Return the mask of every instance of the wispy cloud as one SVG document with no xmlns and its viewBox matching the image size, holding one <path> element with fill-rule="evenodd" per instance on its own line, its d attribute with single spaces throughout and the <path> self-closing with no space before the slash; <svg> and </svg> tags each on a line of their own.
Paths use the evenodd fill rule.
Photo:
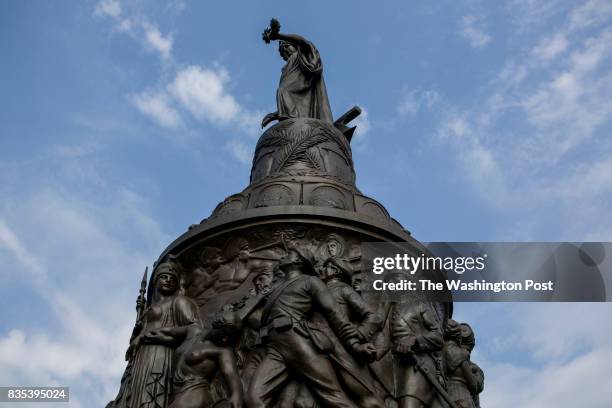
<svg viewBox="0 0 612 408">
<path fill-rule="evenodd" d="M 171 53 L 173 45 L 173 39 L 171 35 L 164 36 L 156 25 L 149 22 L 145 20 L 142 23 L 142 28 L 144 31 L 144 38 L 148 47 L 153 50 L 159 53 L 162 58 L 167 60 L 171 57 Z"/>
<path fill-rule="evenodd" d="M 121 14 L 121 6 L 119 0 L 102 0 L 97 3 L 94 10 L 97 15 L 105 15 L 114 18 L 119 18 Z"/>
<path fill-rule="evenodd" d="M 6 383 L 62 385 L 72 384 L 74 398 L 105 403 L 117 385 L 117 376 L 123 368 L 120 357 L 125 349 L 133 318 L 118 311 L 131 309 L 129 299 L 125 297 L 125 289 L 116 287 L 125 270 L 132 270 L 136 282 L 138 273 L 148 260 L 141 252 L 130 253 L 118 238 L 108 234 L 99 223 L 105 223 L 105 218 L 95 219 L 94 214 L 85 215 L 88 211 L 76 204 L 73 197 L 67 201 L 55 193 L 49 192 L 41 195 L 34 194 L 17 214 L 13 213 L 13 219 L 20 227 L 22 237 L 3 222 L 1 247 L 9 248 L 9 253 L 0 254 L 3 263 L 10 264 L 12 255 L 21 263 L 21 284 L 31 288 L 38 302 L 43 302 L 50 316 L 49 326 L 42 335 L 39 328 L 19 323 L 19 328 L 0 334 L 0 381 Z M 114 303 L 100 309 L 92 299 L 102 299 L 108 293 L 114 293 Z M 52 237 L 54 243 L 42 245 L 38 240 L 44 236 Z M 109 218 L 114 216 L 114 209 L 110 208 Z M 30 224 L 20 217 L 29 217 Z M 118 335 L 109 337 L 108 332 Z M 74 254 L 66 258 L 66 253 Z"/>
<path fill-rule="evenodd" d="M 534 222 L 545 228 L 555 226 L 548 234 L 570 234 L 576 239 L 593 237 L 592 232 L 607 216 L 605 206 L 596 204 L 609 195 L 608 189 L 584 187 L 592 183 L 602 186 L 602 174 L 594 170 L 607 168 L 608 157 L 612 149 L 600 133 L 603 126 L 612 122 L 612 107 L 608 102 L 612 89 L 612 76 L 609 71 L 612 54 L 612 31 L 602 22 L 612 17 L 612 12 L 598 1 L 575 5 L 561 20 L 565 22 L 542 29 L 511 54 L 492 81 L 485 87 L 490 95 L 470 108 L 444 106 L 444 113 L 437 135 L 456 148 L 458 160 L 466 176 L 482 198 L 499 209 L 520 212 L 526 223 Z M 550 217 L 561 217 L 565 222 L 555 224 Z M 584 175 L 597 173 L 597 177 L 585 180 Z M 530 214 L 546 214 L 533 221 Z M 577 191 L 585 193 L 581 195 L 569 193 Z M 591 148 L 596 142 L 598 149 Z"/>
<path fill-rule="evenodd" d="M 400 115 L 411 116 L 416 114 L 422 110 L 431 110 L 440 98 L 439 94 L 433 90 L 418 91 L 416 90 L 406 90 L 403 94 L 396 109 Z"/>
<path fill-rule="evenodd" d="M 45 314 L 46 325 L 19 320 L 24 315 L 14 309 L 20 305 L 8 305 L 0 338 L 0 383 L 31 385 L 71 385 L 71 406 L 103 406 L 117 390 L 119 377 L 125 364 L 122 359 L 135 317 L 123 311 L 132 310 L 140 276 L 145 265 L 150 264 L 169 239 L 151 215 L 149 201 L 135 191 L 108 179 L 106 170 L 93 160 L 90 145 L 81 148 L 75 147 L 69 150 L 54 147 L 49 154 L 38 157 L 31 172 L 0 175 L 3 188 L 0 192 L 0 199 L 3 204 L 0 216 L 0 263 L 12 267 L 0 269 L 0 279 L 10 284 L 17 279 L 19 285 L 28 291 L 28 315 Z M 112 301 L 100 306 L 101 299 L 108 299 L 109 292 L 113 294 Z M 126 286 L 125 273 L 133 277 L 133 283 Z M 86 169 L 87 177 L 74 174 Z"/>
<path fill-rule="evenodd" d="M 556 57 L 567 49 L 569 43 L 564 33 L 558 32 L 551 37 L 543 39 L 533 50 L 533 54 L 535 58 L 545 62 L 549 61 Z"/>
<path fill-rule="evenodd" d="M 41 275 L 43 272 L 43 268 L 39 262 L 27 249 L 15 234 L 11 228 L 10 229 L 4 220 L 0 219 L 0 248 L 7 250 L 22 264 L 35 275 Z"/>
<path fill-rule="evenodd" d="M 130 99 L 140 112 L 149 117 L 162 126 L 172 129 L 181 129 L 184 124 L 182 117 L 186 115 L 191 116 L 194 120 L 225 128 L 232 126 L 248 136 L 258 135 L 259 131 L 259 121 L 263 115 L 259 112 L 250 111 L 238 102 L 228 90 L 228 86 L 231 79 L 226 69 L 218 64 L 214 64 L 212 68 L 192 65 L 178 69 L 171 80 L 156 89 L 149 89 L 135 95 L 131 95 Z"/>
<path fill-rule="evenodd" d="M 580 30 L 591 27 L 597 27 L 609 24 L 609 18 L 612 13 L 612 3 L 607 0 L 590 0 L 581 4 L 573 10 L 570 16 L 569 27 L 567 28 L 571 31 Z"/>
<path fill-rule="evenodd" d="M 234 139 L 227 143 L 227 147 L 235 158 L 239 161 L 244 164 L 251 164 L 253 157 L 253 148 L 244 142 L 240 140 Z"/>
<path fill-rule="evenodd" d="M 156 91 L 145 91 L 139 94 L 132 95 L 130 99 L 132 102 L 141 113 L 149 117 L 162 126 L 172 129 L 182 128 L 183 122 L 179 113 L 172 105 L 173 103 L 168 94 L 164 92 Z"/>
<path fill-rule="evenodd" d="M 611 304 L 543 303 L 488 306 L 480 315 L 472 316 L 472 324 L 476 327 L 477 343 L 473 358 L 485 371 L 485 390 L 481 397 L 482 405 L 503 408 L 522 406 L 533 408 L 546 407 L 585 406 L 597 408 L 608 407 L 612 392 L 601 386 L 601 379 L 606 369 L 612 362 L 612 323 L 600 318 L 610 313 Z M 497 324 L 490 321 L 493 313 L 496 317 Z M 550 316 L 563 316 L 563 319 L 555 319 Z M 485 336 L 486 340 L 480 341 Z"/>
<path fill-rule="evenodd" d="M 562 0 L 509 0 L 506 4 L 507 14 L 513 23 L 515 30 L 520 33 L 532 30 L 536 26 L 546 25 L 551 18 L 559 14 L 564 14 L 567 10 L 567 3 Z"/>
<path fill-rule="evenodd" d="M 486 383 L 486 390 L 481 400 L 483 405 L 507 408 L 519 406 L 531 408 L 552 407 L 581 406 L 596 408 L 604 408 L 608 406 L 612 393 L 606 387 L 602 387 L 601 379 L 606 377 L 606 367 L 612 363 L 612 348 L 607 347 L 595 350 L 565 363 L 557 364 L 548 364 L 544 367 L 534 368 L 523 367 L 513 364 L 492 364 L 485 368 L 487 378 L 493 380 Z"/>
<path fill-rule="evenodd" d="M 369 118 L 369 112 L 365 107 L 361 106 L 362 111 L 361 115 L 357 117 L 354 121 L 350 123 L 350 126 L 355 126 L 357 127 L 351 141 L 351 146 L 353 150 L 361 151 L 365 149 L 368 144 L 368 136 L 372 128 L 372 124 Z"/>
<path fill-rule="evenodd" d="M 94 9 L 94 14 L 103 17 L 107 17 L 113 22 L 114 30 L 121 33 L 127 34 L 141 42 L 146 50 L 152 51 L 159 55 L 162 61 L 168 61 L 172 58 L 173 38 L 171 34 L 164 35 L 156 24 L 150 21 L 145 17 L 138 13 L 127 12 L 122 9 L 121 4 L 118 0 L 100 0 L 96 5 Z"/>
<path fill-rule="evenodd" d="M 165 64 L 162 76 L 156 84 L 140 92 L 132 93 L 127 97 L 137 110 L 157 124 L 167 129 L 184 131 L 190 129 L 190 121 L 186 118 L 191 118 L 197 122 L 225 128 L 232 126 L 246 136 L 251 137 L 258 135 L 260 130 L 259 124 L 263 116 L 261 112 L 249 109 L 239 103 L 228 89 L 231 82 L 229 71 L 219 63 L 213 62 L 209 66 L 188 64 L 183 66 L 173 61 L 172 53 L 174 42 L 173 34 L 163 34 L 156 23 L 139 13 L 124 11 L 118 0 L 102 0 L 95 5 L 95 14 L 109 18 L 113 23 L 115 31 L 124 33 L 141 42 L 145 49 L 156 53 Z M 242 163 L 251 162 L 244 157 L 250 149 L 246 149 L 247 141 L 235 139 L 228 142 L 229 152 Z M 181 10 L 184 6 L 180 4 L 176 7 Z"/>
<path fill-rule="evenodd" d="M 481 48 L 487 45 L 491 40 L 491 36 L 487 32 L 482 18 L 473 14 L 465 15 L 461 18 L 460 27 L 460 35 L 465 38 L 472 47 L 477 48 Z"/>
</svg>

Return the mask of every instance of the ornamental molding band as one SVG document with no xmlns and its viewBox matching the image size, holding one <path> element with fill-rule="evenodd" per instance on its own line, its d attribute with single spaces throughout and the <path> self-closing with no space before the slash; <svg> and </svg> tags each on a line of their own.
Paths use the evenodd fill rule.
<svg viewBox="0 0 612 408">
<path fill-rule="evenodd" d="M 150 279 L 145 272 L 137 302 L 136 323 L 125 354 L 127 363 L 116 397 L 106 408 L 297 407 L 357 407 L 361 408 L 478 407 L 484 380 L 483 372 L 470 358 L 476 340 L 469 324 L 452 321 L 452 301 L 431 302 L 409 296 L 399 302 L 363 289 L 362 243 L 371 242 L 403 242 L 416 254 L 428 251 L 391 217 L 382 204 L 358 191 L 350 143 L 356 127 L 349 124 L 362 112 L 357 106 L 333 121 L 323 75 L 322 59 L 313 43 L 298 35 L 281 33 L 279 21 L 273 19 L 262 35 L 266 44 L 277 40 L 284 63 L 277 92 L 277 111 L 263 117 L 262 128 L 276 122 L 262 133 L 255 150 L 249 186 L 223 200 L 208 218 L 193 226 L 165 249 L 155 264 Z"/>
</svg>

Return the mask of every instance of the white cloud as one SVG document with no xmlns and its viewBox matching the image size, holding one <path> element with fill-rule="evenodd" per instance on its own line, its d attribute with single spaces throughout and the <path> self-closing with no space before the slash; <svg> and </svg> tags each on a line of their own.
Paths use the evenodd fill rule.
<svg viewBox="0 0 612 408">
<path fill-rule="evenodd" d="M 543 367 L 533 368 L 527 368 L 512 364 L 492 364 L 485 368 L 485 390 L 481 398 L 482 406 L 493 406 L 497 408 L 507 408 L 519 406 L 530 408 L 553 407 L 568 407 L 577 406 L 593 408 L 605 408 L 609 406 L 609 402 L 612 397 L 612 390 L 601 381 L 608 376 L 607 371 L 612 361 L 612 348 L 607 347 L 587 353 L 564 364 L 549 364 Z"/>
<path fill-rule="evenodd" d="M 612 89 L 612 77 L 600 75 L 597 70 L 602 60 L 609 58 L 612 53 L 612 31 L 606 31 L 594 38 L 586 40 L 582 47 L 571 53 L 565 64 L 565 69 L 558 73 L 552 74 L 549 79 L 540 83 L 532 93 L 527 92 L 519 103 L 531 124 L 545 133 L 544 142 L 552 144 L 546 148 L 552 158 L 557 159 L 570 150 L 591 137 L 595 129 L 611 117 L 612 107 L 606 102 Z"/>
<path fill-rule="evenodd" d="M 157 53 L 165 64 L 165 74 L 159 85 L 137 93 L 129 95 L 129 99 L 139 112 L 165 128 L 175 130 L 188 129 L 184 120 L 186 112 L 198 121 L 205 122 L 225 128 L 232 126 L 244 134 L 251 137 L 259 135 L 262 112 L 247 109 L 239 103 L 229 90 L 230 76 L 227 70 L 219 64 L 213 64 L 211 68 L 192 64 L 175 69 L 175 64 L 171 64 L 174 41 L 172 34 L 164 35 L 156 23 L 143 16 L 141 12 L 130 10 L 124 11 L 117 0 L 100 0 L 95 7 L 95 14 L 109 17 L 114 25 L 114 30 L 125 34 L 142 43 L 146 50 Z M 248 143 L 232 141 L 228 145 L 233 156 L 243 163 L 247 163 L 245 149 L 239 147 Z M 176 2 L 171 5 L 177 13 L 185 7 L 183 2 Z"/>
<path fill-rule="evenodd" d="M 241 105 L 241 112 L 238 118 L 237 123 L 237 127 L 248 136 L 252 139 L 253 138 L 258 138 L 262 131 L 261 126 L 261 122 L 264 116 L 265 116 L 264 112 L 258 110 L 252 111 Z"/>
<path fill-rule="evenodd" d="M 481 18 L 474 15 L 466 15 L 462 17 L 460 27 L 460 33 L 469 43 L 473 48 L 481 48 L 487 45 L 491 41 L 491 37 L 486 31 Z"/>
<path fill-rule="evenodd" d="M 612 361 L 612 321 L 601 317 L 609 315 L 612 305 L 608 303 L 516 303 L 489 305 L 485 308 L 476 304 L 467 307 L 475 309 L 470 322 L 476 331 L 477 343 L 473 356 L 475 362 L 485 370 L 485 388 L 481 398 L 482 405 L 503 408 L 524 406 L 532 408 L 578 406 L 601 408 L 608 407 L 612 392 L 602 382 L 602 378 L 607 378 L 606 371 Z"/>
<path fill-rule="evenodd" d="M 235 139 L 228 142 L 227 146 L 230 151 L 234 157 L 244 164 L 251 164 L 253 157 L 254 153 L 252 147 L 250 147 L 244 142 L 240 140 L 235 140 Z"/>
<path fill-rule="evenodd" d="M 18 166 L 31 171 L 0 175 L 0 199 L 2 206 L 0 220 L 0 263 L 11 266 L 10 270 L 0 269 L 0 277 L 10 285 L 17 281 L 20 288 L 26 288 L 23 298 L 27 305 L 27 314 L 15 303 L 5 304 L 3 323 L 4 328 L 0 333 L 0 384 L 67 385 L 71 388 L 71 406 L 102 406 L 116 393 L 125 363 L 123 359 L 135 315 L 127 311 L 134 310 L 134 301 L 144 266 L 151 263 L 170 239 L 151 216 L 147 199 L 108 178 L 92 156 L 90 145 L 68 149 L 52 149 L 51 154 L 40 157 L 32 164 Z M 44 316 L 43 320 L 31 324 L 29 317 Z M 77 173 L 86 172 L 85 178 Z"/>
<path fill-rule="evenodd" d="M 132 102 L 140 112 L 149 117 L 159 124 L 167 128 L 176 129 L 182 127 L 182 120 L 178 111 L 172 106 L 172 102 L 168 94 L 163 92 L 147 91 L 136 95 L 134 95 L 130 98 Z"/>
<path fill-rule="evenodd" d="M 605 25 L 612 12 L 612 4 L 607 0 L 589 0 L 579 3 L 569 2 L 562 0 L 510 0 L 507 4 L 507 10 L 509 15 L 521 35 L 526 31 L 534 32 L 538 29 L 546 28 L 557 25 L 557 19 L 567 19 L 567 30 L 572 32 Z"/>
<path fill-rule="evenodd" d="M 411 116 L 416 114 L 420 108 L 420 103 L 415 95 L 416 91 L 411 91 L 413 92 L 406 93 L 402 98 L 397 108 L 398 113 L 402 115 L 407 115 Z"/>
<path fill-rule="evenodd" d="M 142 26 L 144 33 L 144 38 L 148 47 L 153 50 L 159 53 L 162 58 L 166 60 L 170 58 L 173 44 L 173 39 L 171 35 L 163 36 L 158 27 L 155 25 L 147 21 L 143 21 Z"/>
<path fill-rule="evenodd" d="M 121 269 L 143 265 L 144 261 L 141 254 L 129 254 L 119 248 L 120 244 L 107 235 L 90 219 L 81 218 L 79 209 L 69 202 L 41 202 L 42 199 L 54 199 L 49 194 L 41 196 L 34 195 L 15 218 L 24 231 L 22 235 L 38 241 L 38 245 L 30 250 L 14 231 L 5 226 L 3 232 L 15 257 L 21 262 L 20 284 L 29 286 L 39 298 L 45 305 L 53 320 L 47 322 L 48 328 L 25 325 L 25 329 L 13 329 L 0 334 L 0 382 L 30 385 L 69 385 L 71 389 L 71 401 L 84 399 L 101 404 L 106 402 L 110 393 L 116 388 L 124 365 L 121 360 L 133 319 L 119 311 L 130 306 L 122 295 L 126 292 L 113 287 L 113 283 L 122 275 Z M 105 304 L 106 294 L 113 292 L 113 304 Z M 44 236 L 53 236 L 53 243 L 40 243 Z M 31 210 L 47 208 L 42 214 Z M 0 257 L 4 264 L 11 258 Z M 28 224 L 30 220 L 36 220 L 33 226 Z M 48 259 L 49 263 L 43 263 L 40 259 Z M 21 216 L 29 217 L 28 223 Z M 97 221 L 104 224 L 104 218 Z M 29 313 L 36 313 L 34 307 Z M 46 219 L 49 215 L 57 218 Z M 74 254 L 66 258 L 67 253 Z"/>
<path fill-rule="evenodd" d="M 612 3 L 608 0 L 591 0 L 581 4 L 581 5 L 573 10 L 570 17 L 569 30 L 580 30 L 599 26 L 603 24 L 609 24 L 608 20 L 612 12 Z"/>
<path fill-rule="evenodd" d="M 131 19 L 127 18 L 126 18 L 119 21 L 116 27 L 117 31 L 122 32 L 130 32 L 133 28 L 133 23 Z"/>
<path fill-rule="evenodd" d="M 396 109 L 400 115 L 412 116 L 416 114 L 421 110 L 431 110 L 435 104 L 439 101 L 439 94 L 433 90 L 429 90 L 421 91 L 413 90 L 404 92 Z"/>
<path fill-rule="evenodd" d="M 99 15 L 106 15 L 114 18 L 118 18 L 121 14 L 121 6 L 118 0 L 101 0 L 96 4 L 95 9 L 95 13 Z"/>
<path fill-rule="evenodd" d="M 547 38 L 538 45 L 533 51 L 534 56 L 539 59 L 544 61 L 548 61 L 556 57 L 564 51 L 566 50 L 569 44 L 564 33 L 557 33 L 551 37 L 553 38 Z"/>
<path fill-rule="evenodd" d="M 355 126 L 357 127 L 353 135 L 351 142 L 351 146 L 353 150 L 361 151 L 365 149 L 368 143 L 368 140 L 367 136 L 370 132 L 372 127 L 371 121 L 369 119 L 369 112 L 365 107 L 361 106 L 362 112 L 358 117 L 349 124 L 349 126 Z"/>
<path fill-rule="evenodd" d="M 479 132 L 469 116 L 452 113 L 448 113 L 446 118 L 442 121 L 435 136 L 437 141 L 454 148 L 460 152 L 457 156 L 457 160 L 470 184 L 480 195 L 482 199 L 490 205 L 499 208 L 503 205 L 508 205 L 508 200 L 513 200 L 512 196 L 508 193 L 503 174 L 503 170 L 499 166 L 496 155 L 496 151 L 481 139 Z"/>
<path fill-rule="evenodd" d="M 227 92 L 226 87 L 230 76 L 224 68 L 210 69 L 194 66 L 189 66 L 178 71 L 174 80 L 169 86 L 169 90 L 179 103 L 197 118 L 206 120 L 216 123 L 226 123 L 237 120 L 241 112 L 241 108 L 232 95 Z"/>
<path fill-rule="evenodd" d="M 507 12 L 508 17 L 512 22 L 517 34 L 521 35 L 536 32 L 544 28 L 556 25 L 555 19 L 568 13 L 576 4 L 562 0 L 508 0 L 505 7 Z"/>
<path fill-rule="evenodd" d="M 602 172 L 607 171 L 612 146 L 605 141 L 605 129 L 612 124 L 612 105 L 608 102 L 612 90 L 612 76 L 608 69 L 612 59 L 612 31 L 588 10 L 596 9 L 596 2 L 586 4 L 574 4 L 572 9 L 561 8 L 565 13 L 550 9 L 540 10 L 550 18 L 555 15 L 555 24 L 543 26 L 525 40 L 525 33 L 510 32 L 511 40 L 518 44 L 493 80 L 482 89 L 489 94 L 469 108 L 442 106 L 443 112 L 438 131 L 439 140 L 449 143 L 456 151 L 457 163 L 470 184 L 483 200 L 508 214 L 512 211 L 536 236 L 559 239 L 610 238 L 605 229 L 608 209 L 604 203 L 609 202 L 610 192 L 604 186 L 609 180 Z M 411 113 L 420 108 L 417 98 L 410 93 L 403 111 Z M 600 4 L 599 10 L 610 19 L 612 12 Z M 540 7 L 536 4 L 522 2 L 525 7 Z"/>
<path fill-rule="evenodd" d="M 593 350 L 603 348 L 609 348 L 612 344 L 612 321 L 603 322 L 601 317 L 607 315 L 611 308 L 610 304 L 585 303 L 579 304 L 552 304 L 527 305 L 522 308 L 529 311 L 518 319 L 519 339 L 521 345 L 528 349 L 531 354 L 539 360 L 553 362 L 570 360 L 577 356 L 584 354 L 585 350 Z M 563 319 L 552 319 L 556 315 L 562 315 Z M 550 333 L 556 333 L 552 337 Z"/>
<path fill-rule="evenodd" d="M 230 82 L 230 76 L 225 68 L 217 64 L 212 68 L 192 65 L 179 69 L 170 81 L 157 90 L 147 90 L 130 98 L 139 111 L 164 127 L 172 129 L 178 129 L 184 126 L 182 111 L 191 116 L 198 121 L 208 123 L 225 129 L 231 126 L 248 136 L 257 136 L 260 132 L 260 124 L 263 113 L 256 111 L 251 111 L 240 105 L 228 89 Z M 246 148 L 248 142 L 235 139 L 228 142 L 229 152 L 242 163 L 249 163 L 252 157 L 250 150 Z"/>
<path fill-rule="evenodd" d="M 151 22 L 138 12 L 124 12 L 118 0 L 101 0 L 95 5 L 94 14 L 96 15 L 109 17 L 113 23 L 115 31 L 126 34 L 141 42 L 147 50 L 157 53 L 163 61 L 169 61 L 172 55 L 173 41 L 172 34 L 164 35 L 156 24 Z"/>
<path fill-rule="evenodd" d="M 8 226 L 5 221 L 0 218 L 0 248 L 3 248 L 7 250 L 25 266 L 28 270 L 37 275 L 42 274 L 42 267 L 39 262 L 24 246 L 15 234 Z"/>
</svg>

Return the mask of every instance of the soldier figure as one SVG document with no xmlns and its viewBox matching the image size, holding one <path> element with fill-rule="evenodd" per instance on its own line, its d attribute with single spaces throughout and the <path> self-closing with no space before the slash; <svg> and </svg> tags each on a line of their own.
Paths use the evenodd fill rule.
<svg viewBox="0 0 612 408">
<path fill-rule="evenodd" d="M 437 355 L 444 346 L 442 329 L 436 318 L 435 312 L 430 304 L 417 300 L 405 303 L 395 303 L 391 318 L 391 334 L 393 342 L 393 350 L 399 361 L 399 369 L 396 375 L 396 396 L 399 408 L 421 408 L 439 406 L 439 395 L 442 389 L 441 372 Z"/>
<path fill-rule="evenodd" d="M 473 332 L 470 326 L 465 323 L 459 324 L 455 321 L 449 318 L 445 332 L 445 342 L 444 359 L 446 368 L 447 378 L 448 392 L 452 400 L 461 408 L 479 408 L 479 403 L 478 394 L 483 391 L 484 381 L 484 375 L 481 369 L 477 365 L 470 361 L 471 352 L 475 344 L 475 340 Z"/>
<path fill-rule="evenodd" d="M 213 287 L 217 279 L 217 270 L 225 261 L 221 254 L 221 249 L 214 247 L 205 247 L 201 256 L 202 265 L 194 270 L 191 275 L 188 284 L 188 288 L 187 295 L 196 301 L 198 306 L 204 305 L 213 297 L 216 292 Z"/>
<path fill-rule="evenodd" d="M 323 262 L 321 278 L 326 284 L 336 302 L 339 313 L 358 328 L 362 341 L 369 342 L 380 329 L 380 321 L 360 295 L 350 286 L 352 267 L 348 261 L 332 256 Z M 334 335 L 330 332 L 330 337 L 334 343 L 334 347 L 329 356 L 335 367 L 340 382 L 349 395 L 360 408 L 384 408 L 383 398 L 377 395 L 377 389 L 368 366 L 369 361 L 359 361 L 348 352 Z M 302 383 L 295 406 L 304 407 L 312 407 L 314 402 L 306 386 Z M 318 320 L 322 330 L 329 332 L 329 327 L 323 318 Z"/>
<path fill-rule="evenodd" d="M 260 333 L 261 323 L 261 318 L 266 297 L 272 289 L 272 275 L 265 271 L 260 273 L 253 279 L 254 289 L 255 293 L 251 297 L 256 301 L 251 301 L 253 305 L 247 304 L 248 310 L 244 314 L 245 336 L 249 339 L 241 375 L 245 386 L 245 392 L 249 383 L 257 367 L 261 362 L 265 354 L 265 348 L 262 342 Z"/>
<path fill-rule="evenodd" d="M 291 374 L 299 375 L 320 404 L 325 407 L 357 408 L 342 389 L 332 364 L 325 354 L 330 351 L 333 345 L 327 335 L 310 324 L 309 320 L 314 311 L 319 311 L 337 335 L 340 340 L 351 353 L 369 358 L 376 352 L 371 344 L 362 341 L 360 333 L 337 309 L 337 305 L 323 282 L 314 273 L 312 256 L 304 250 L 293 246 L 280 261 L 279 268 L 285 272 L 286 276 L 270 294 L 263 311 L 262 320 L 262 335 L 265 339 L 267 348 L 264 358 L 257 368 L 249 387 L 247 398 L 247 406 L 251 408 L 271 407 L 283 389 L 291 380 Z"/>
</svg>

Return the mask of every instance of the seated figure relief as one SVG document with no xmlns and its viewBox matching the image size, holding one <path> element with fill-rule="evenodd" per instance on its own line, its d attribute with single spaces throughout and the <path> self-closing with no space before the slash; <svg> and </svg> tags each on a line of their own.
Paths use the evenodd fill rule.
<svg viewBox="0 0 612 408">
<path fill-rule="evenodd" d="M 173 392 L 172 401 L 168 408 L 197 408 L 213 406 L 216 402 L 211 391 L 211 384 L 216 375 L 221 375 L 227 388 L 228 397 L 226 406 L 233 408 L 239 408 L 243 406 L 243 393 L 233 348 L 234 343 L 241 330 L 241 321 L 237 319 L 231 314 L 224 314 L 214 322 L 212 329 L 207 332 L 198 325 L 182 328 L 167 329 L 163 333 L 182 342 L 176 350 L 176 363 L 173 380 Z"/>
</svg>

